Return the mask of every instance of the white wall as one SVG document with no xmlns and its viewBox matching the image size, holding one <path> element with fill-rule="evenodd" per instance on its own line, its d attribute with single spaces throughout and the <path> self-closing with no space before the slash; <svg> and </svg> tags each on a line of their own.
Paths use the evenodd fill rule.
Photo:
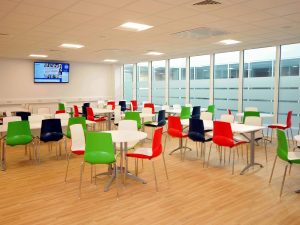
<svg viewBox="0 0 300 225">
<path fill-rule="evenodd" d="M 22 100 L 55 99 L 78 98 L 106 97 L 110 98 L 114 98 L 114 92 L 115 86 L 113 66 L 101 64 L 89 63 L 70 62 L 70 82 L 66 84 L 46 84 L 34 83 L 33 78 L 33 68 L 34 70 L 33 60 L 26 60 L 8 59 L 0 58 L 0 101 L 2 102 L 8 100 L 12 101 L 17 100 Z"/>
</svg>

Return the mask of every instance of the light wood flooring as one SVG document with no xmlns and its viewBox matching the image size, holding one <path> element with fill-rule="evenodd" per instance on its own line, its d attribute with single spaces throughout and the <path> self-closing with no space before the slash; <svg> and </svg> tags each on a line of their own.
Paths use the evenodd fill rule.
<svg viewBox="0 0 300 225">
<path fill-rule="evenodd" d="M 206 168 L 202 168 L 202 160 L 196 158 L 196 151 L 187 152 L 185 161 L 181 161 L 179 152 L 169 155 L 170 150 L 177 146 L 177 140 L 169 140 L 167 144 L 166 161 L 169 174 L 169 180 L 166 179 L 161 158 L 156 163 L 159 191 L 156 192 L 151 162 L 145 160 L 143 170 L 140 166 L 139 176 L 147 180 L 148 184 L 143 184 L 127 179 L 126 186 L 119 185 L 119 198 L 117 199 L 115 182 L 109 192 L 103 192 L 103 186 L 109 177 L 98 178 L 96 185 L 90 183 L 90 165 L 86 165 L 84 173 L 81 199 L 78 198 L 79 171 L 82 157 L 71 157 L 68 180 L 64 182 L 66 163 L 64 156 L 57 160 L 55 156 L 55 151 L 49 153 L 46 144 L 42 148 L 41 161 L 39 165 L 31 161 L 25 156 L 23 147 L 7 148 L 7 172 L 0 171 L 0 225 L 17 224 L 41 224 L 54 225 L 63 224 L 82 225 L 111 224 L 133 225 L 150 224 L 156 225 L 169 224 L 175 225 L 188 224 L 192 225 L 201 224 L 243 224 L 247 225 L 270 224 L 274 225 L 293 224 L 300 224 L 300 194 L 295 194 L 295 190 L 300 188 L 300 165 L 294 165 L 291 174 L 287 176 L 286 184 L 281 199 L 279 197 L 280 188 L 284 168 L 284 164 L 278 160 L 272 183 L 269 185 L 268 181 L 275 154 L 275 143 L 268 146 L 268 160 L 266 164 L 264 151 L 261 146 L 256 147 L 256 161 L 264 165 L 263 169 L 255 168 L 242 176 L 239 173 L 247 161 L 245 156 L 236 160 L 235 174 L 231 176 L 231 166 L 226 162 L 225 166 L 219 164 L 218 155 L 214 147 L 212 151 L 210 166 Z M 97 172 L 106 171 L 107 166 L 97 166 Z M 142 145 L 150 146 L 151 142 L 147 141 Z M 195 149 L 195 145 L 189 141 L 189 146 Z M 129 166 L 134 171 L 132 159 Z"/>
</svg>

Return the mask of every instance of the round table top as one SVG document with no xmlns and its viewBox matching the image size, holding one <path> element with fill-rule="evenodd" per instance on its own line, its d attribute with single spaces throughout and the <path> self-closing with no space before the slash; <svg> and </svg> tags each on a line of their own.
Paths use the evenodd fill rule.
<svg viewBox="0 0 300 225">
<path fill-rule="evenodd" d="M 112 138 L 113 142 L 118 142 L 116 143 L 125 142 L 134 142 L 142 140 L 146 138 L 147 137 L 147 133 L 139 131 L 123 130 L 112 130 L 110 131 L 104 131 L 112 134 Z"/>
<path fill-rule="evenodd" d="M 261 113 L 260 112 L 260 117 L 263 118 L 271 118 L 275 116 L 273 114 Z M 239 117 L 245 116 L 244 115 L 244 113 L 236 113 L 236 116 Z"/>
</svg>

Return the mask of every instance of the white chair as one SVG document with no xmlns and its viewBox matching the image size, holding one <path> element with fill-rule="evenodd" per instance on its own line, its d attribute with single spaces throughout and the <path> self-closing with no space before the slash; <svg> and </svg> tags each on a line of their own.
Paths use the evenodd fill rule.
<svg viewBox="0 0 300 225">
<path fill-rule="evenodd" d="M 231 123 L 234 123 L 234 115 L 227 114 L 223 114 L 222 116 L 221 114 L 220 121 Z"/>
<path fill-rule="evenodd" d="M 131 131 L 138 131 L 137 126 L 137 121 L 133 120 L 120 120 L 118 126 L 118 130 Z M 127 147 L 127 149 L 131 149 L 135 147 L 138 142 L 128 142 Z M 118 144 L 117 147 L 117 149 L 120 149 L 120 144 Z"/>
<path fill-rule="evenodd" d="M 44 114 L 50 114 L 50 108 L 46 107 L 42 107 L 37 109 L 37 114 L 41 114 L 39 115 Z"/>
<path fill-rule="evenodd" d="M 212 120 L 213 115 L 212 114 L 211 112 L 201 112 L 200 119 L 203 120 Z"/>
<path fill-rule="evenodd" d="M 115 108 L 116 109 L 121 110 L 121 106 L 120 105 L 116 105 Z"/>
<path fill-rule="evenodd" d="M 145 104 L 148 103 L 152 103 L 149 101 L 144 101 L 142 102 L 142 106 L 143 108 Z"/>
<path fill-rule="evenodd" d="M 6 117 L 11 117 L 12 115 L 11 111 L 6 111 L 5 113 Z"/>
<path fill-rule="evenodd" d="M 253 111 L 258 112 L 258 108 L 256 107 L 245 107 L 245 111 Z"/>
<path fill-rule="evenodd" d="M 147 108 L 142 108 L 142 113 L 145 114 L 152 114 L 152 108 L 146 107 Z M 152 122 L 153 121 L 153 117 L 144 117 L 143 119 L 142 117 L 143 123 L 148 122 Z"/>
<path fill-rule="evenodd" d="M 112 110 L 113 105 L 112 107 L 112 105 L 108 105 L 107 104 L 106 109 L 111 110 Z"/>
<path fill-rule="evenodd" d="M 71 144 L 71 153 L 70 151 L 68 155 L 67 153 L 67 165 L 65 177 L 65 181 L 66 183 L 68 173 L 69 161 L 71 154 L 79 155 L 83 155 L 85 151 L 85 137 L 83 128 L 81 124 L 75 124 L 70 126 L 71 138 L 72 139 Z"/>
<path fill-rule="evenodd" d="M 3 117 L 3 125 L 7 125 L 9 122 L 20 121 L 21 121 L 21 117 L 19 116 L 9 116 L 7 117 Z"/>
<path fill-rule="evenodd" d="M 173 107 L 174 110 L 178 109 L 181 110 L 181 105 L 179 104 L 174 104 Z"/>
<path fill-rule="evenodd" d="M 58 118 L 62 120 L 68 120 L 70 117 L 71 116 L 67 113 L 58 113 L 60 114 L 55 114 L 54 118 Z"/>
<path fill-rule="evenodd" d="M 45 119 L 43 115 L 32 115 L 28 117 L 28 121 L 31 123 L 41 123 L 43 119 Z"/>
<path fill-rule="evenodd" d="M 119 109 L 115 109 L 114 112 L 114 124 L 117 125 L 118 125 L 120 120 L 121 120 L 121 115 L 122 117 L 121 110 Z"/>
</svg>

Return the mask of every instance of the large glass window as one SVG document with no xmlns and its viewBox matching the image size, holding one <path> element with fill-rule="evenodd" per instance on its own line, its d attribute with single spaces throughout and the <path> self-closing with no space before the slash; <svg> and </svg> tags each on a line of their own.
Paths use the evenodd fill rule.
<svg viewBox="0 0 300 225">
<path fill-rule="evenodd" d="M 243 91 L 243 108 L 251 106 L 257 107 L 260 112 L 267 113 L 273 113 L 274 93 L 274 69 L 276 53 L 276 47 L 269 47 L 267 48 L 253 49 L 249 50 L 245 50 L 244 55 L 244 68 Z M 272 122 L 272 118 L 270 119 L 264 119 L 263 122 L 267 124 Z"/>
<path fill-rule="evenodd" d="M 185 105 L 185 91 L 186 81 L 185 83 L 186 77 L 186 58 L 180 58 L 176 59 L 171 59 L 169 65 L 170 69 L 169 84 L 169 105 L 179 104 L 181 105 Z"/>
<path fill-rule="evenodd" d="M 124 95 L 124 100 L 129 101 L 133 99 L 133 78 L 134 74 L 133 69 L 133 64 L 125 64 L 124 67 L 123 73 L 123 77 Z"/>
<path fill-rule="evenodd" d="M 230 110 L 237 113 L 238 107 L 238 86 L 239 64 L 239 51 L 235 52 L 230 52 L 217 54 L 215 55 L 214 76 L 214 101 L 216 113 L 216 118 L 219 118 L 221 114 L 226 114 L 228 109 L 232 109 Z"/>
<path fill-rule="evenodd" d="M 289 45 L 283 45 L 281 48 L 280 74 L 279 93 L 278 123 L 286 123 L 286 116 L 288 111 L 293 111 L 292 121 L 292 125 L 294 134 L 296 133 L 299 125 L 300 107 L 299 102 L 300 104 L 300 75 L 299 77 L 300 71 L 299 72 L 300 65 L 300 44 L 293 44 Z"/>
<path fill-rule="evenodd" d="M 148 101 L 149 87 L 149 71 L 148 62 L 142 62 L 137 64 L 137 100 L 139 104 L 143 102 L 144 101 Z"/>
<path fill-rule="evenodd" d="M 198 105 L 203 107 L 207 107 L 209 103 L 209 95 L 210 79 L 210 56 L 208 55 L 202 55 L 204 56 L 199 56 L 191 57 L 190 60 L 190 103 L 194 106 Z"/>
<path fill-rule="evenodd" d="M 160 61 L 153 61 L 152 64 L 152 102 L 157 105 L 163 105 L 166 103 L 165 100 L 165 96 L 166 76 L 166 70 L 165 65 L 166 67 L 166 61 L 164 60 Z"/>
</svg>

